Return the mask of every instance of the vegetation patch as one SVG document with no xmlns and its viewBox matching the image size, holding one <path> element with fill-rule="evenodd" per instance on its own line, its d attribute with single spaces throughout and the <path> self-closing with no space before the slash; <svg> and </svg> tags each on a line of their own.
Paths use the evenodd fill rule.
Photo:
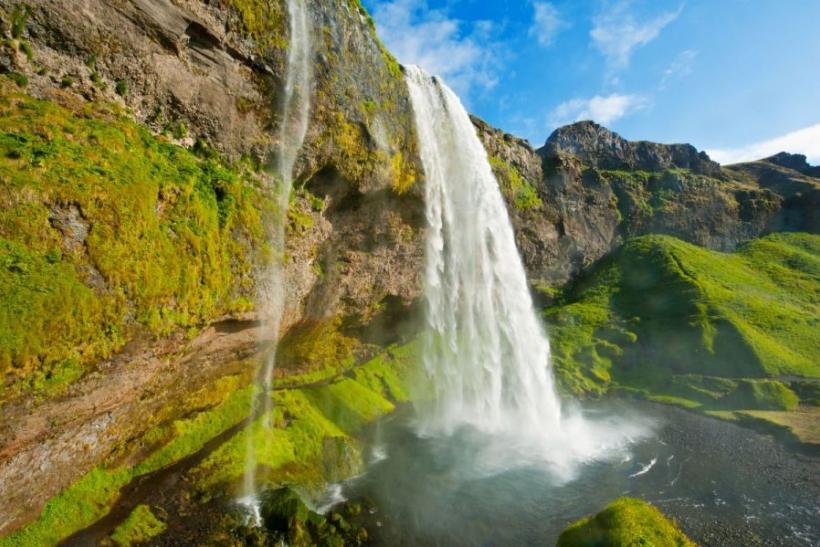
<svg viewBox="0 0 820 547">
<path fill-rule="evenodd" d="M 674 522 L 665 517 L 658 509 L 645 501 L 633 498 L 623 497 L 614 501 L 596 515 L 584 517 L 571 525 L 559 536 L 557 547 L 611 547 L 634 546 L 695 547 L 696 544 L 681 531 Z"/>
<path fill-rule="evenodd" d="M 156 517 L 149 506 L 145 505 L 138 505 L 132 512 L 125 521 L 116 528 L 111 536 L 111 540 L 119 547 L 129 547 L 133 545 L 143 543 L 159 535 L 166 529 L 166 525 L 163 521 Z"/>
<path fill-rule="evenodd" d="M 730 409 L 789 410 L 798 406 L 798 394 L 779 376 L 816 377 L 820 374 L 820 342 L 816 335 L 820 313 L 820 236 L 796 234 L 776 234 L 748 243 L 735 253 L 727 254 L 703 249 L 668 236 L 649 236 L 632 239 L 572 286 L 545 315 L 550 327 L 556 373 L 565 390 L 578 394 L 599 394 L 610 389 L 623 389 L 644 397 L 686 401 L 686 406 L 717 410 Z"/>
<path fill-rule="evenodd" d="M 502 159 L 491 155 L 489 159 L 493 170 L 499 181 L 501 190 L 506 197 L 511 200 L 516 209 L 520 210 L 539 209 L 543 207 L 543 203 L 536 190 L 519 172 L 515 167 L 506 162 Z"/>
<path fill-rule="evenodd" d="M 338 377 L 328 378 L 326 383 L 297 389 L 278 389 L 273 392 L 273 409 L 271 415 L 259 417 L 248 427 L 216 450 L 192 473 L 195 483 L 205 491 L 231 487 L 239 482 L 245 470 L 245 459 L 248 443 L 254 442 L 260 464 L 257 474 L 262 482 L 276 486 L 297 483 L 308 486 L 321 486 L 327 480 L 356 471 L 361 462 L 354 436 L 364 425 L 394 410 L 396 403 L 409 400 L 407 385 L 418 361 L 416 342 L 401 346 L 394 346 L 365 363 Z"/>
<path fill-rule="evenodd" d="M 141 326 L 158 335 L 205 324 L 214 317 L 249 309 L 255 294 L 253 271 L 267 259 L 265 222 L 273 213 L 274 203 L 251 172 L 213 158 L 204 159 L 151 135 L 111 105 L 87 104 L 71 110 L 49 101 L 36 100 L 0 82 L 0 241 L 0 296 L 5 304 L 0 313 L 0 370 L 4 387 L 13 382 L 26 389 L 76 378 L 78 370 L 122 347 L 134 326 Z"/>
<path fill-rule="evenodd" d="M 247 36 L 253 39 L 263 53 L 273 50 L 284 50 L 288 44 L 287 36 L 284 31 L 288 28 L 287 21 L 287 14 L 284 9 L 285 2 L 272 2 L 265 0 L 220 0 L 220 3 L 233 7 L 239 16 L 243 29 Z"/>
<path fill-rule="evenodd" d="M 137 477 L 156 471 L 196 452 L 209 440 L 243 420 L 248 414 L 251 404 L 253 386 L 231 392 L 224 401 L 213 408 L 189 418 L 175 421 L 168 425 L 155 427 L 144 436 L 142 443 L 149 446 L 160 443 L 160 447 L 135 466 L 121 466 L 109 468 L 103 465 L 96 467 L 47 503 L 37 520 L 10 535 L 0 540 L 0 546 L 35 545 L 55 545 L 62 539 L 90 525 L 106 514 L 118 496 L 121 488 Z"/>
</svg>

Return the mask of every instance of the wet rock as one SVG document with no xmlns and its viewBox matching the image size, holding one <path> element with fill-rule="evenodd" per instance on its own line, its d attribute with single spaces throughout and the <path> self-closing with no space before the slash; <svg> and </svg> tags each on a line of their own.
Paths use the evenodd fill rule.
<svg viewBox="0 0 820 547">
<path fill-rule="evenodd" d="M 363 545 L 367 540 L 368 536 L 365 529 L 349 521 L 349 519 L 358 515 L 362 509 L 356 504 L 345 504 L 326 516 L 310 510 L 293 489 L 287 487 L 263 493 L 261 511 L 265 527 L 275 541 L 284 541 L 293 546 L 332 545 Z"/>
</svg>

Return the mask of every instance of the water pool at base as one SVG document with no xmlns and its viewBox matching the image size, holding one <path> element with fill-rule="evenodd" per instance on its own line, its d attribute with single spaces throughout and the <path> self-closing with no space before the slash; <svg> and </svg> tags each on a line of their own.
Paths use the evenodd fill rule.
<svg viewBox="0 0 820 547">
<path fill-rule="evenodd" d="M 363 519 L 377 545 L 435 545 L 462 546 L 553 545 L 561 531 L 578 517 L 598 511 L 618 496 L 627 495 L 647 499 L 676 520 L 686 533 L 701 545 L 742 546 L 766 545 L 813 546 L 820 544 L 820 457 L 793 452 L 768 436 L 721 421 L 674 408 L 647 403 L 623 403 L 589 406 L 584 411 L 592 415 L 635 413 L 653 418 L 657 424 L 654 436 L 635 443 L 616 459 L 580 465 L 573 477 L 562 476 L 544 465 L 503 462 L 503 447 L 492 447 L 492 465 L 487 465 L 487 439 L 466 430 L 445 438 L 420 438 L 414 431 L 412 412 L 408 408 L 375 425 L 368 433 L 370 465 L 364 474 L 342 485 L 346 499 L 370 499 L 376 508 Z"/>
</svg>

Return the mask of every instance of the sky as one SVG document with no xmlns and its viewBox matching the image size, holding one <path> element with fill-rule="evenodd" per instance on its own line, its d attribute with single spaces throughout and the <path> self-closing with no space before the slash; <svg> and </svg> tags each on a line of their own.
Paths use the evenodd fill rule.
<svg viewBox="0 0 820 547">
<path fill-rule="evenodd" d="M 807 155 L 814 164 L 820 163 L 820 0 L 362 0 L 375 20 L 381 39 L 403 64 L 415 64 L 442 77 L 459 95 L 470 111 L 503 130 L 526 138 L 538 148 L 556 127 L 582 119 L 592 119 L 632 140 L 691 143 L 724 164 L 762 158 L 783 150 Z"/>
</svg>

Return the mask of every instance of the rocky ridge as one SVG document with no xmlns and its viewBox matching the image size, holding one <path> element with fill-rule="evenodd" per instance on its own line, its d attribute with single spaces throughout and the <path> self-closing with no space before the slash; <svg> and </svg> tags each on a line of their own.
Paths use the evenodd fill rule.
<svg viewBox="0 0 820 547">
<path fill-rule="evenodd" d="M 509 168 L 514 168 L 538 194 L 541 203 L 537 208 L 519 208 L 508 195 L 508 207 L 515 226 L 517 239 L 533 285 L 549 298 L 550 288 L 562 286 L 629 238 L 650 233 L 666 234 L 715 250 L 730 251 L 742 243 L 770 232 L 797 230 L 817 232 L 816 205 L 820 179 L 807 175 L 813 169 L 798 161 L 801 171 L 782 166 L 783 159 L 722 167 L 690 145 L 671 145 L 627 141 L 615 133 L 592 122 L 581 122 L 557 129 L 541 149 L 535 150 L 525 141 L 508 136 L 475 118 L 474 123 L 490 154 L 510 167 L 496 170 L 502 183 Z"/>
</svg>

